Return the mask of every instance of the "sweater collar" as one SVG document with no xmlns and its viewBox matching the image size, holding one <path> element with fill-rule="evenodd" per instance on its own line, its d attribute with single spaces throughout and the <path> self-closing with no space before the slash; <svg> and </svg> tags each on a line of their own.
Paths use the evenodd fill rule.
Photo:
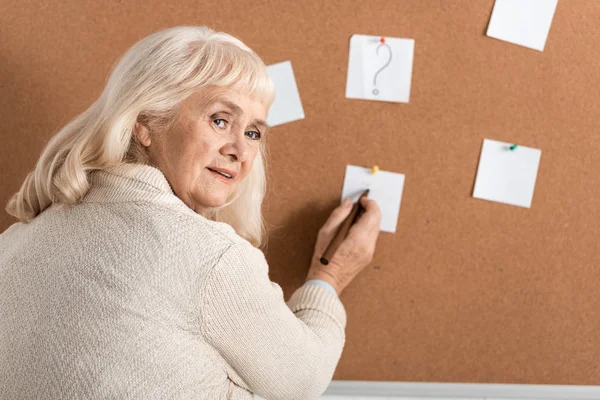
<svg viewBox="0 0 600 400">
<path fill-rule="evenodd" d="M 90 173 L 89 177 L 90 187 L 84 199 L 85 202 L 115 202 L 136 201 L 169 200 L 174 203 L 184 204 L 173 192 L 166 178 L 159 169 L 147 165 L 125 163 L 103 170 L 97 170 Z"/>
</svg>

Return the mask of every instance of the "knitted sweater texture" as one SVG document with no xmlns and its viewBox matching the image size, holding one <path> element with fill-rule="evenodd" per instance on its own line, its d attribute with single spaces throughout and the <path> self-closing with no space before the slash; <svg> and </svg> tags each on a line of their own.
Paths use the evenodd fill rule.
<svg viewBox="0 0 600 400">
<path fill-rule="evenodd" d="M 90 173 L 91 186 L 83 201 L 73 206 L 53 206 L 29 222 L 15 224 L 0 235 L 0 399 L 38 398 L 51 399 L 248 399 L 255 393 L 267 399 L 310 399 L 320 395 L 330 382 L 344 346 L 346 318 L 344 307 L 338 298 L 323 287 L 305 285 L 298 289 L 286 304 L 281 288 L 269 279 L 268 266 L 262 252 L 241 237 L 227 224 L 211 221 L 193 212 L 172 191 L 163 174 L 154 167 L 126 164 L 104 171 Z"/>
</svg>

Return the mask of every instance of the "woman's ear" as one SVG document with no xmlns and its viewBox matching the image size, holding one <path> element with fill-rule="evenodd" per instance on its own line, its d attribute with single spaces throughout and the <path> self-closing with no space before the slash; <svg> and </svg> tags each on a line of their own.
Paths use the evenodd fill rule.
<svg viewBox="0 0 600 400">
<path fill-rule="evenodd" d="M 140 143 L 145 147 L 149 147 L 151 144 L 150 132 L 148 128 L 144 125 L 139 122 L 136 122 L 134 128 L 134 134 Z"/>
</svg>

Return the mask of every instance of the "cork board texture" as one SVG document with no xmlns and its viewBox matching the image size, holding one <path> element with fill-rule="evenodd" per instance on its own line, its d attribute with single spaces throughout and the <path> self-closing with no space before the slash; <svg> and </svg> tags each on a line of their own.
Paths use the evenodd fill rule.
<svg viewBox="0 0 600 400">
<path fill-rule="evenodd" d="M 287 298 L 304 281 L 318 229 L 339 200 L 346 165 L 378 166 L 407 175 L 396 234 L 381 233 L 373 263 L 341 294 L 348 313 L 347 343 L 334 380 L 362 380 L 556 384 L 600 384 L 599 270 L 600 171 L 598 116 L 600 105 L 600 1 L 560 0 L 544 53 L 485 37 L 494 0 L 329 1 L 223 0 L 219 4 L 193 1 L 19 1 L 0 1 L 0 112 L 1 116 L 0 199 L 4 205 L 33 167 L 45 143 L 58 129 L 90 105 L 100 94 L 111 66 L 134 42 L 159 29 L 177 25 L 206 25 L 238 36 L 269 63 L 292 61 L 306 119 L 274 128 L 269 139 L 271 162 L 269 192 L 265 207 L 271 233 L 266 251 L 272 279 L 282 286 Z M 382 35 L 416 40 L 410 103 L 404 104 L 351 100 L 344 98 L 350 35 Z M 471 198 L 482 142 L 486 138 L 518 143 L 543 150 L 532 208 L 527 209 Z M 0 230 L 6 229 L 14 220 L 2 212 Z"/>
</svg>

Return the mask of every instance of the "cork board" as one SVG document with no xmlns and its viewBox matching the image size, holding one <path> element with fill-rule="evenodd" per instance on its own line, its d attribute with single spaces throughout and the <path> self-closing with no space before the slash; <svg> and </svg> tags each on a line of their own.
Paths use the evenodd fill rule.
<svg viewBox="0 0 600 400">
<path fill-rule="evenodd" d="M 207 25 L 240 37 L 270 64 L 291 59 L 306 116 L 304 120 L 273 128 L 270 140 L 270 190 L 265 207 L 272 234 L 266 251 L 272 277 L 289 296 L 304 280 L 317 231 L 339 199 L 346 164 L 380 167 L 407 175 L 396 234 L 381 233 L 374 261 L 341 295 L 348 312 L 347 344 L 334 379 L 357 380 L 565 384 L 599 384 L 600 318 L 599 274 L 600 168 L 598 122 L 600 71 L 600 1 L 560 0 L 544 53 L 485 37 L 494 0 L 333 1 L 305 0 L 301 2 L 229 0 L 211 4 L 188 0 L 109 2 L 69 0 L 61 2 L 3 0 L 0 5 L 0 110 L 1 117 L 0 198 L 3 204 L 16 191 L 53 133 L 98 98 L 113 62 L 134 42 L 154 31 L 174 25 Z M 354 33 L 416 39 L 411 96 L 408 105 L 351 100 L 344 98 L 349 38 Z M 544 151 L 531 210 L 471 198 L 483 138 L 520 143 Z M 6 229 L 12 221 L 4 212 L 0 218 L 0 230 Z"/>
</svg>

